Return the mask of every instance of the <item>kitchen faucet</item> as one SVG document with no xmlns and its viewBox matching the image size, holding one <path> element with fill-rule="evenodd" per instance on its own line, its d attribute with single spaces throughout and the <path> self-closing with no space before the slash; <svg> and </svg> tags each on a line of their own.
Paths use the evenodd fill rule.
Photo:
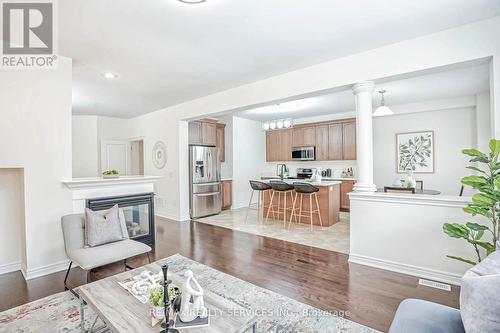
<svg viewBox="0 0 500 333">
<path fill-rule="evenodd" d="M 288 166 L 287 168 L 286 164 L 280 164 L 279 172 L 280 180 L 282 181 L 284 180 L 284 176 L 285 172 L 288 172 Z"/>
</svg>

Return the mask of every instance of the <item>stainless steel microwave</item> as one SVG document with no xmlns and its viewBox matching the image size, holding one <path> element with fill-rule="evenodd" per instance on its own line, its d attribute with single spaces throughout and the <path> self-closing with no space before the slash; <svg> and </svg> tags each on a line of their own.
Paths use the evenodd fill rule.
<svg viewBox="0 0 500 333">
<path fill-rule="evenodd" d="M 302 147 L 293 147 L 292 150 L 292 160 L 303 161 L 310 161 L 315 160 L 315 146 L 306 146 Z"/>
</svg>

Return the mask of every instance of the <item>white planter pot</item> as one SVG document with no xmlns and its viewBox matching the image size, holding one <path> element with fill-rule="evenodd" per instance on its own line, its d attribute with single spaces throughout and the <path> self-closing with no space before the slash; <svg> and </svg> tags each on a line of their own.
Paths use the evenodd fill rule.
<svg viewBox="0 0 500 333">
<path fill-rule="evenodd" d="M 157 318 L 155 319 L 160 319 L 160 320 L 165 318 L 164 311 L 164 307 L 153 307 L 152 310 L 153 317 Z"/>
<path fill-rule="evenodd" d="M 500 251 L 500 241 L 497 241 L 496 246 L 496 250 L 499 251 Z"/>
</svg>

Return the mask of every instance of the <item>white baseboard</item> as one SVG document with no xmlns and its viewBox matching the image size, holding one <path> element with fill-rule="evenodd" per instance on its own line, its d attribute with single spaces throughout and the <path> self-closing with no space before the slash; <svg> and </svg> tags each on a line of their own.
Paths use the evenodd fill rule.
<svg viewBox="0 0 500 333">
<path fill-rule="evenodd" d="M 0 275 L 3 274 L 9 273 L 21 270 L 21 263 L 20 261 L 16 261 L 16 262 L 9 263 L 0 265 Z"/>
<path fill-rule="evenodd" d="M 37 268 L 29 269 L 26 272 L 23 268 L 21 271 L 23 273 L 25 280 L 28 280 L 36 278 L 61 271 L 66 270 L 67 270 L 70 261 L 68 260 L 64 260 L 59 262 L 44 266 L 38 267 Z M 73 264 L 72 268 L 75 267 L 79 267 L 77 266 L 79 265 Z"/>
<path fill-rule="evenodd" d="M 156 216 L 163 218 L 180 222 L 186 221 L 190 221 L 190 217 L 189 215 L 185 216 L 169 215 L 165 214 L 161 214 L 155 213 L 155 217 Z"/>
<path fill-rule="evenodd" d="M 432 269 L 390 261 L 384 260 L 361 255 L 351 254 L 349 256 L 349 262 L 387 270 L 432 280 L 460 286 L 461 281 L 461 275 Z"/>
</svg>

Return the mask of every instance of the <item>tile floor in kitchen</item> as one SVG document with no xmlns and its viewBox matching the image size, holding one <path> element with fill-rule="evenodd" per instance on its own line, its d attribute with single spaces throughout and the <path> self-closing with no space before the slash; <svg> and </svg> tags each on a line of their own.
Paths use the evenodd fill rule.
<svg viewBox="0 0 500 333">
<path fill-rule="evenodd" d="M 340 221 L 329 227 L 314 226 L 312 232 L 309 225 L 292 223 L 290 228 L 283 228 L 283 220 L 274 220 L 270 218 L 267 223 L 257 219 L 257 210 L 250 210 L 247 221 L 245 223 L 245 216 L 247 212 L 247 208 L 239 208 L 241 209 L 226 210 L 217 215 L 194 219 L 199 222 L 210 224 L 248 233 L 287 241 L 347 254 L 349 253 L 349 240 L 350 236 L 349 213 L 344 212 L 340 212 Z"/>
</svg>

